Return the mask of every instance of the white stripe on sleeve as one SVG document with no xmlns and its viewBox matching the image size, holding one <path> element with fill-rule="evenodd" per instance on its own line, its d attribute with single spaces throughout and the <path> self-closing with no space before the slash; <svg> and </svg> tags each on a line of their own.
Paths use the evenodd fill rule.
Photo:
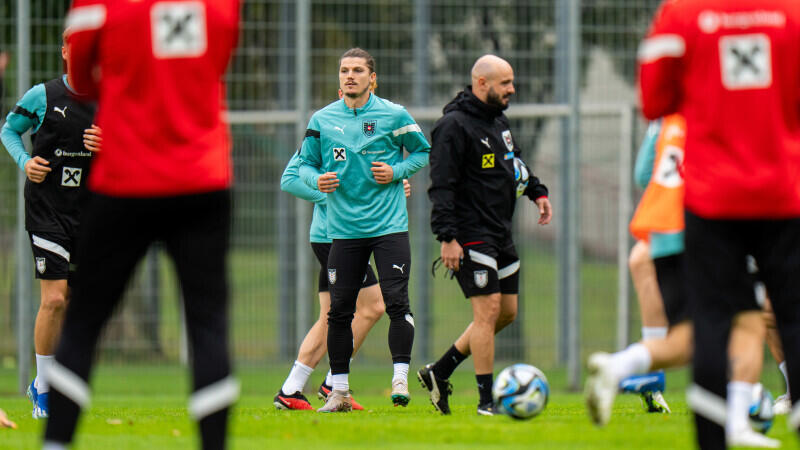
<svg viewBox="0 0 800 450">
<path fill-rule="evenodd" d="M 404 134 L 411 132 L 419 132 L 421 133 L 422 131 L 418 124 L 411 124 L 397 129 L 392 132 L 395 137 Z"/>
<path fill-rule="evenodd" d="M 65 27 L 70 33 L 98 29 L 104 25 L 106 18 L 106 9 L 104 5 L 99 4 L 73 8 L 67 15 Z"/>
<path fill-rule="evenodd" d="M 639 63 L 644 64 L 651 63 L 665 57 L 677 58 L 682 57 L 685 53 L 685 41 L 680 35 L 672 34 L 665 34 L 648 38 L 643 41 L 640 46 L 637 53 L 637 58 Z"/>
</svg>

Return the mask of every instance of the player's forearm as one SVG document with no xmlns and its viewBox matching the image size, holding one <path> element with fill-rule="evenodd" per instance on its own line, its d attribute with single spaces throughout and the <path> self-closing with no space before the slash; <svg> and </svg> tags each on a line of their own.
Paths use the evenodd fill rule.
<svg viewBox="0 0 800 450">
<path fill-rule="evenodd" d="M 314 167 L 304 161 L 299 167 L 299 174 L 300 180 L 313 190 L 317 190 L 317 185 L 318 179 L 321 174 L 318 168 Z"/>
<path fill-rule="evenodd" d="M 432 187 L 429 191 L 429 196 L 432 202 L 431 221 L 431 228 L 434 235 L 440 240 L 445 239 L 449 241 L 452 238 L 457 236 L 458 232 L 458 224 L 455 212 L 455 205 L 453 192 L 446 189 L 439 189 Z"/>
<path fill-rule="evenodd" d="M 409 178 L 429 163 L 429 151 L 418 151 L 410 154 L 406 159 L 399 163 L 392 166 L 393 174 L 392 180 L 396 181 Z"/>
<path fill-rule="evenodd" d="M 9 126 L 8 122 L 6 122 L 0 131 L 0 139 L 8 152 L 19 168 L 23 171 L 25 170 L 25 164 L 31 159 L 26 150 L 20 134 Z"/>
<path fill-rule="evenodd" d="M 310 202 L 317 203 L 323 202 L 325 200 L 326 194 L 313 189 L 308 186 L 301 180 L 297 177 L 287 179 L 282 177 L 281 182 L 281 190 L 289 193 L 299 198 Z"/>
<path fill-rule="evenodd" d="M 525 191 L 525 195 L 534 201 L 540 198 L 549 196 L 549 191 L 546 185 L 542 184 L 538 178 L 532 175 L 531 175 L 529 179 L 529 184 Z"/>
</svg>

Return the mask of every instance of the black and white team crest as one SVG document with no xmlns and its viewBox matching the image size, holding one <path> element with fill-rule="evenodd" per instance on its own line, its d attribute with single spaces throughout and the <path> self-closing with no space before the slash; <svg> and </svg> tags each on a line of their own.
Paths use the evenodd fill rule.
<svg viewBox="0 0 800 450">
<path fill-rule="evenodd" d="M 36 268 L 39 273 L 43 275 L 46 270 L 46 259 L 43 257 L 36 257 Z"/>
<path fill-rule="evenodd" d="M 205 3 L 198 1 L 172 2 L 167 1 L 154 3 L 151 9 L 151 36 L 153 53 L 156 58 L 162 59 L 196 57 L 204 54 L 207 49 L 207 27 L 205 9 Z"/>
<path fill-rule="evenodd" d="M 770 38 L 765 34 L 750 34 L 746 35 L 736 35 L 720 37 L 719 44 L 723 85 L 727 88 L 733 90 L 766 88 L 772 84 L 771 64 L 771 47 Z"/>
<path fill-rule="evenodd" d="M 506 130 L 501 133 L 506 146 L 509 151 L 513 151 L 514 146 L 512 136 L 510 130 Z"/>
<path fill-rule="evenodd" d="M 334 161 L 346 161 L 346 150 L 347 149 L 343 148 L 336 147 L 332 149 L 333 151 L 333 157 Z"/>
<path fill-rule="evenodd" d="M 63 167 L 62 172 L 62 176 L 61 185 L 67 187 L 79 187 L 81 183 L 82 168 Z"/>
<path fill-rule="evenodd" d="M 362 129 L 365 136 L 370 137 L 374 135 L 376 130 L 377 122 L 376 120 L 372 120 L 368 121 L 364 121 L 362 125 Z"/>
<path fill-rule="evenodd" d="M 483 288 L 487 286 L 488 282 L 488 270 L 475 270 L 474 273 L 474 281 L 475 285 L 479 288 Z"/>
<path fill-rule="evenodd" d="M 336 269 L 328 269 L 328 278 L 329 284 L 331 284 L 332 285 L 336 283 L 337 277 Z"/>
</svg>

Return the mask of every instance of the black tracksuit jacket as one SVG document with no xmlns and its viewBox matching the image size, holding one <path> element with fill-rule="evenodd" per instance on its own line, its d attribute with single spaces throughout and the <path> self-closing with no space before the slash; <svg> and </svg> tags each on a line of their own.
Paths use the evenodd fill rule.
<svg viewBox="0 0 800 450">
<path fill-rule="evenodd" d="M 520 157 L 520 150 L 511 136 L 508 119 L 500 108 L 486 104 L 474 96 L 469 85 L 465 90 L 459 93 L 443 110 L 444 116 L 437 121 L 432 131 L 432 148 L 430 154 L 430 174 L 432 182 L 428 192 L 432 204 L 431 223 L 432 231 L 440 241 L 448 241 L 455 237 L 461 244 L 473 241 L 483 241 L 500 246 L 511 237 L 512 218 L 516 201 L 516 184 L 512 157 Z M 530 178 L 525 194 L 532 200 L 548 195 L 548 190 L 533 173 L 529 166 Z"/>
</svg>

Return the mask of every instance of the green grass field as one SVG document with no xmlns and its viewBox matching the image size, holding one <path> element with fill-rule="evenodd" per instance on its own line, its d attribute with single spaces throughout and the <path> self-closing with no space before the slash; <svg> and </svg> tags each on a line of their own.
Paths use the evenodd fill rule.
<svg viewBox="0 0 800 450">
<path fill-rule="evenodd" d="M 289 367 L 274 367 L 269 369 L 243 368 L 238 371 L 243 387 L 243 395 L 233 414 L 230 442 L 232 449 L 311 448 L 428 448 L 451 449 L 470 448 L 637 449 L 646 448 L 669 449 L 694 447 L 691 420 L 684 401 L 685 371 L 669 374 L 667 398 L 674 411 L 669 415 L 644 414 L 635 396 L 618 396 L 611 424 L 602 430 L 591 425 L 584 410 L 582 394 L 565 392 L 564 372 L 554 371 L 548 373 L 553 391 L 547 408 L 540 416 L 530 421 L 518 422 L 506 417 L 480 417 L 475 414 L 477 399 L 471 367 L 460 368 L 452 378 L 456 390 L 451 402 L 454 414 L 445 418 L 434 411 L 415 379 L 411 385 L 412 401 L 408 408 L 393 408 L 389 399 L 390 370 L 356 366 L 350 380 L 356 397 L 368 410 L 361 412 L 327 415 L 311 412 L 275 411 L 272 399 Z M 97 372 L 93 382 L 94 395 L 91 407 L 80 423 L 76 449 L 176 449 L 197 448 L 196 430 L 186 411 L 187 376 L 182 368 L 173 366 L 104 366 Z M 16 385 L 14 371 L 0 369 L 0 404 L 19 425 L 19 430 L 0 430 L 0 449 L 38 449 L 43 423 L 30 419 L 30 406 L 26 399 L 7 388 Z M 798 440 L 788 432 L 784 417 L 779 417 L 769 435 L 783 441 L 783 448 L 798 448 Z M 315 373 L 312 381 L 317 384 L 321 375 Z M 778 386 L 770 386 L 774 392 L 781 393 Z M 321 406 L 315 398 L 311 404 Z"/>
</svg>

